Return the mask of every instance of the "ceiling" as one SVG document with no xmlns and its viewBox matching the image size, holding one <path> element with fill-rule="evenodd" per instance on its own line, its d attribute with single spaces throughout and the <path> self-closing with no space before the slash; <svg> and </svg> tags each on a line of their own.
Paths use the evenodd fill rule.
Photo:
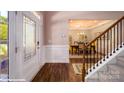
<svg viewBox="0 0 124 93">
<path fill-rule="evenodd" d="M 87 30 L 92 29 L 96 27 L 100 26 L 111 21 L 112 20 L 69 20 L 69 29 L 74 30 Z"/>
</svg>

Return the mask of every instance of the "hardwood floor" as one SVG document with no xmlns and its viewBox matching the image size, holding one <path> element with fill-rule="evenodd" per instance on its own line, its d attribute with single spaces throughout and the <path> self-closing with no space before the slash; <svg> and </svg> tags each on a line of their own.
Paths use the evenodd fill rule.
<svg viewBox="0 0 124 93">
<path fill-rule="evenodd" d="M 81 80 L 81 75 L 77 75 L 75 74 L 71 63 L 46 63 L 38 73 L 36 76 L 32 81 L 33 82 L 80 82 Z"/>
<path fill-rule="evenodd" d="M 79 63 L 83 63 L 83 59 L 82 55 L 77 55 L 79 56 L 75 55 L 77 56 L 73 55 L 73 57 L 71 54 L 69 61 L 70 59 L 70 63 L 46 63 L 38 73 L 32 81 L 33 82 L 81 82 L 82 80 L 82 76 L 80 75 L 75 74 L 74 69 L 72 65 L 73 64 Z M 87 64 L 89 64 L 93 63 L 92 64 L 96 63 L 93 61 L 97 59 L 96 58 L 95 59 L 93 54 L 92 56 L 94 57 L 90 58 L 91 59 L 87 58 L 89 59 L 87 60 L 92 60 L 86 63 L 84 63 L 88 66 L 91 66 Z"/>
<path fill-rule="evenodd" d="M 81 58 L 70 58 L 70 63 L 46 63 L 38 73 L 32 81 L 33 82 L 81 82 L 82 78 L 82 76 L 80 75 L 75 74 L 72 64 L 79 63 L 83 63 L 83 59 Z M 86 63 L 89 64 L 89 63 L 90 62 Z M 94 60 L 93 58 L 92 60 Z"/>
</svg>

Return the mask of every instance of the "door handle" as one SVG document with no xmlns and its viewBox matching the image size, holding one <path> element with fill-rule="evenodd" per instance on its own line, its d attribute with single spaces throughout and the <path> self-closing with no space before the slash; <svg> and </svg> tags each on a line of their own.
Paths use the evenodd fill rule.
<svg viewBox="0 0 124 93">
<path fill-rule="evenodd" d="M 18 47 L 15 47 L 15 53 L 19 52 L 18 51 Z"/>
<path fill-rule="evenodd" d="M 39 49 L 40 48 L 39 41 L 37 41 L 37 49 Z"/>
</svg>

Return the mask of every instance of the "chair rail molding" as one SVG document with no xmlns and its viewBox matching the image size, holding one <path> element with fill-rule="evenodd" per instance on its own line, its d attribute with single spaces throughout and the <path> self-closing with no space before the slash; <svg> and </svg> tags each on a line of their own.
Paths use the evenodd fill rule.
<svg viewBox="0 0 124 93">
<path fill-rule="evenodd" d="M 45 45 L 45 62 L 48 63 L 69 63 L 69 45 Z"/>
</svg>

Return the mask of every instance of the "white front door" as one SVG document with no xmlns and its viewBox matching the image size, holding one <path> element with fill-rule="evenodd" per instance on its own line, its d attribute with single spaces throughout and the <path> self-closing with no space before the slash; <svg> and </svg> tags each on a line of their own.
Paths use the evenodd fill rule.
<svg viewBox="0 0 124 93">
<path fill-rule="evenodd" d="M 16 71 L 12 72 L 14 69 L 12 69 L 12 65 L 10 69 L 11 70 L 10 72 L 14 74 L 9 76 L 11 76 L 11 79 L 16 79 L 18 81 L 31 81 L 36 74 L 40 68 L 39 60 L 40 52 L 40 20 L 38 16 L 37 17 L 36 12 L 24 12 L 18 11 L 20 12 L 15 12 L 15 33 L 14 37 L 15 41 L 14 45 L 15 49 L 15 60 L 14 58 L 15 63 L 13 67 L 15 68 Z"/>
</svg>

